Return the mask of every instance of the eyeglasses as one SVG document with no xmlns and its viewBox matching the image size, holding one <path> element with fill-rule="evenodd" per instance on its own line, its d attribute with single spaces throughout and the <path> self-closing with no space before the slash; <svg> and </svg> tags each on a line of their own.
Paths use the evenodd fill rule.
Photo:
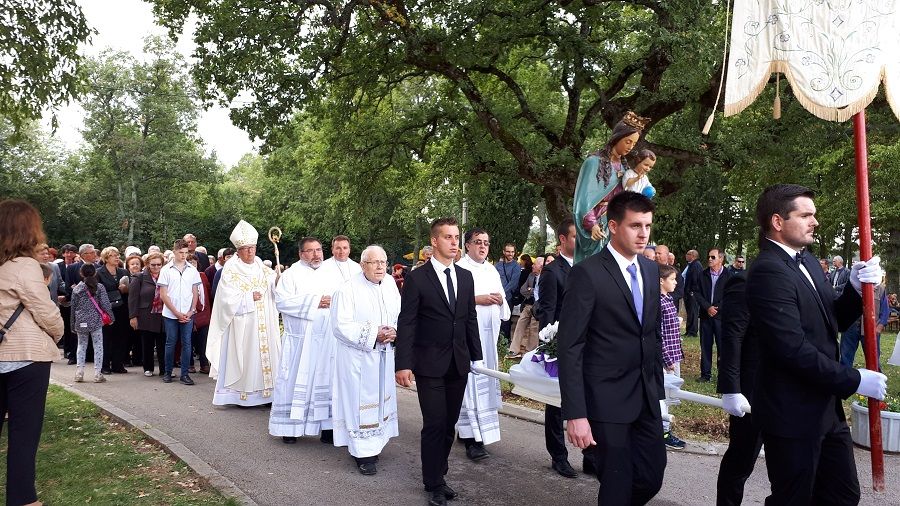
<svg viewBox="0 0 900 506">
<path fill-rule="evenodd" d="M 741 264 L 745 263 L 745 260 L 736 260 L 737 263 L 741 263 Z"/>
<path fill-rule="evenodd" d="M 151 267 L 161 267 L 162 264 L 158 263 L 153 263 L 155 264 L 148 264 L 150 268 Z"/>
<path fill-rule="evenodd" d="M 716 255 L 711 255 L 708 257 L 710 260 L 714 260 L 718 258 Z"/>
<path fill-rule="evenodd" d="M 473 244 L 480 246 L 486 246 L 486 247 L 490 245 L 490 242 L 487 240 L 474 239 L 476 240 L 469 241 Z"/>
<path fill-rule="evenodd" d="M 382 260 L 377 260 L 373 261 L 367 261 L 363 263 L 372 264 L 378 266 L 386 266 L 387 264 L 387 262 Z"/>
<path fill-rule="evenodd" d="M 301 253 L 324 252 L 322 251 L 324 250 L 320 247 L 321 248 L 301 250 Z"/>
</svg>

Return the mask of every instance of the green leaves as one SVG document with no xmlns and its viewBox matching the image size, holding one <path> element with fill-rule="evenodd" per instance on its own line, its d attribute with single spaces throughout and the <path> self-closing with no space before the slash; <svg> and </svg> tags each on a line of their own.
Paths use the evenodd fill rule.
<svg viewBox="0 0 900 506">
<path fill-rule="evenodd" d="M 0 116 L 10 119 L 18 134 L 27 122 L 39 118 L 44 107 L 52 109 L 65 103 L 79 94 L 82 76 L 79 72 L 82 59 L 77 50 L 80 43 L 87 41 L 93 30 L 89 28 L 80 7 L 76 3 L 56 0 L 0 0 Z"/>
</svg>

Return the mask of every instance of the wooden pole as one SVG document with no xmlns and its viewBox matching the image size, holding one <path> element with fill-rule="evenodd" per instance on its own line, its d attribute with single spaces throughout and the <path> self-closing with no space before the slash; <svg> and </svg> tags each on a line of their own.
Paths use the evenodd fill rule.
<svg viewBox="0 0 900 506">
<path fill-rule="evenodd" d="M 856 191 L 859 229 L 860 259 L 866 261 L 872 257 L 871 222 L 868 177 L 865 111 L 862 111 L 853 116 L 854 129 L 856 172 Z M 873 489 L 879 493 L 885 490 L 880 401 L 869 397 L 868 407 Z M 864 351 L 865 352 L 866 368 L 875 371 L 879 371 L 875 326 L 874 297 L 874 286 L 869 283 L 862 283 L 863 307 Z"/>
</svg>

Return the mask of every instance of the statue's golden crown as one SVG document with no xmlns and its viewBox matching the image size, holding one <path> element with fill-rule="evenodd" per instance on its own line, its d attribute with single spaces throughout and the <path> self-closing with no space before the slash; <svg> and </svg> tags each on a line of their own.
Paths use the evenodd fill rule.
<svg viewBox="0 0 900 506">
<path fill-rule="evenodd" d="M 622 119 L 622 122 L 639 130 L 643 130 L 649 122 L 650 118 L 641 117 L 632 111 L 628 111 Z"/>
</svg>

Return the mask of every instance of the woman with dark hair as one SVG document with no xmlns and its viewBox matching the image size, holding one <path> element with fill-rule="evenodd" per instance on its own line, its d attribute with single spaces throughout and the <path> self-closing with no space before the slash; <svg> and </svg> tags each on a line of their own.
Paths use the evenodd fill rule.
<svg viewBox="0 0 900 506">
<path fill-rule="evenodd" d="M 156 283 L 164 262 L 163 254 L 159 252 L 152 252 L 147 255 L 146 266 L 140 274 L 133 276 L 129 285 L 129 298 L 128 305 L 131 328 L 137 331 L 140 335 L 142 346 L 141 354 L 144 373 L 145 377 L 152 377 L 154 368 L 154 348 L 157 355 L 160 376 L 164 373 L 164 350 L 165 340 L 162 331 L 162 313 L 163 303 L 160 297 L 159 288 Z"/>
<path fill-rule="evenodd" d="M 107 381 L 100 368 L 104 358 L 103 335 L 104 324 L 103 319 L 104 314 L 111 318 L 115 318 L 107 293 L 105 289 L 98 289 L 99 285 L 97 274 L 97 267 L 89 263 L 84 263 L 80 269 L 80 274 L 82 281 L 73 288 L 71 297 L 72 305 L 71 317 L 72 321 L 71 326 L 76 333 L 78 341 L 76 355 L 76 367 L 75 382 L 83 382 L 86 352 L 89 338 L 93 341 L 94 353 L 94 383 L 101 383 Z"/>
<path fill-rule="evenodd" d="M 583 163 L 577 181 L 573 208 L 577 234 L 574 262 L 577 262 L 600 251 L 608 241 L 606 210 L 609 200 L 622 191 L 621 179 L 629 167 L 625 157 L 636 146 L 647 120 L 629 111 L 622 120 L 615 125 L 610 138 L 603 149 L 590 155 Z"/>
<path fill-rule="evenodd" d="M 110 302 L 115 320 L 114 324 L 103 327 L 104 358 L 103 369 L 104 374 L 128 372 L 124 365 L 127 358 L 128 342 L 129 336 L 127 295 L 129 279 L 129 272 L 120 266 L 120 254 L 117 248 L 110 246 L 101 251 L 101 258 L 102 264 L 97 271 L 98 279 L 105 289 Z"/>
<path fill-rule="evenodd" d="M 0 331 L 0 432 L 8 415 L 8 444 L 6 474 L 6 503 L 16 505 L 38 505 L 35 484 L 35 460 L 42 429 L 51 362 L 61 357 L 56 345 L 63 333 L 64 325 L 59 310 L 48 296 L 48 290 L 38 261 L 35 257 L 37 245 L 46 241 L 39 212 L 32 206 L 23 200 L 5 200 L 0 203 L 0 326 L 5 326 Z"/>
<path fill-rule="evenodd" d="M 137 367 L 142 365 L 142 344 L 140 334 L 134 327 L 123 325 L 127 336 L 127 340 L 125 354 L 125 363 L 126 367 Z M 129 307 L 130 301 L 130 292 L 129 288 L 131 283 L 135 277 L 141 274 L 144 268 L 144 262 L 142 258 L 133 252 L 125 259 L 125 268 L 128 273 L 128 287 L 125 287 L 124 294 L 126 302 L 125 307 Z"/>
</svg>

